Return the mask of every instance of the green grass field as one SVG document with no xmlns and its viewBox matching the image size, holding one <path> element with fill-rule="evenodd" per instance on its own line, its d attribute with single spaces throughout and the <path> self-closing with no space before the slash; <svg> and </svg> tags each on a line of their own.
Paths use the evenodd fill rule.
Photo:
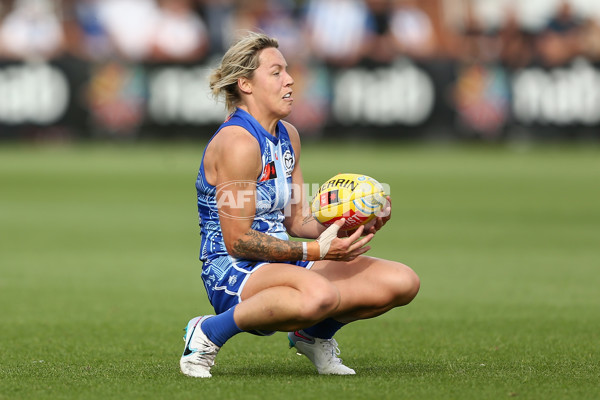
<svg viewBox="0 0 600 400">
<path fill-rule="evenodd" d="M 342 146 L 306 144 L 301 159 L 306 181 L 317 184 L 339 172 L 362 172 L 391 185 L 394 208 L 392 222 L 374 238 L 372 255 L 403 261 L 414 268 L 422 279 L 422 290 L 413 303 L 376 319 L 347 325 L 337 336 L 345 363 L 358 371 L 356 377 L 319 377 L 307 360 L 288 349 L 285 333 L 262 339 L 248 334 L 237 335 L 221 350 L 211 380 L 189 379 L 178 370 L 184 324 L 193 316 L 212 312 L 201 284 L 194 182 L 204 143 L 153 145 L 34 147 L 1 144 L 0 151 L 0 399 L 127 399 L 131 398 L 262 399 L 600 399 L 600 150 L 596 147 L 478 147 L 356 143 Z"/>
</svg>

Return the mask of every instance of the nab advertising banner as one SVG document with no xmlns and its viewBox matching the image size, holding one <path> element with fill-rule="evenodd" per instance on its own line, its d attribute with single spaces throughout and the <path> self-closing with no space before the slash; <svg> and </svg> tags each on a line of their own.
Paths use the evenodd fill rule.
<svg viewBox="0 0 600 400">
<path fill-rule="evenodd" d="M 32 63 L 28 64 L 17 64 L 0 67 L 0 121 L 4 124 L 14 125 L 27 124 L 51 125 L 57 122 L 66 115 L 72 90 L 64 71 L 53 65 L 42 63 Z"/>
<path fill-rule="evenodd" d="M 392 63 L 383 65 L 359 65 L 344 69 L 330 68 L 321 64 L 290 66 L 290 73 L 294 78 L 294 108 L 288 119 L 306 136 L 320 137 L 329 135 L 346 134 L 392 137 L 439 135 L 465 137 L 498 138 L 524 128 L 531 136 L 572 135 L 574 131 L 598 135 L 600 124 L 600 67 L 584 59 L 578 59 L 567 65 L 555 68 L 532 66 L 512 71 L 495 64 L 467 64 L 451 61 L 420 63 L 401 58 Z M 226 116 L 223 103 L 214 100 L 208 88 L 208 77 L 214 62 L 210 61 L 200 65 L 165 65 L 131 64 L 114 61 L 93 64 L 70 58 L 46 63 L 0 62 L 0 139 L 36 138 L 58 132 L 71 138 L 209 137 Z"/>
</svg>

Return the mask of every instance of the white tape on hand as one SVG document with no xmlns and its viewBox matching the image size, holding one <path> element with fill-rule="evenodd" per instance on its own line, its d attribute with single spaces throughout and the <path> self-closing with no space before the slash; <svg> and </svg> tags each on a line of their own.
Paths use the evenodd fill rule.
<svg viewBox="0 0 600 400">
<path fill-rule="evenodd" d="M 325 230 L 316 240 L 319 244 L 320 248 L 320 260 L 324 259 L 328 252 L 332 241 L 337 237 L 337 234 L 340 228 L 337 224 L 333 224 Z"/>
</svg>

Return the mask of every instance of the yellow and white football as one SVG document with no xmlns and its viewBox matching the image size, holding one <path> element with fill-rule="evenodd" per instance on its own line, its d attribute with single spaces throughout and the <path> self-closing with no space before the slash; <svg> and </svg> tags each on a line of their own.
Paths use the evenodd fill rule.
<svg viewBox="0 0 600 400">
<path fill-rule="evenodd" d="M 321 223 L 327 226 L 342 218 L 347 219 L 341 230 L 351 230 L 369 222 L 385 207 L 387 201 L 383 186 L 376 180 L 368 176 L 360 174 L 342 173 L 331 178 L 322 185 L 312 201 L 311 210 L 314 217 Z"/>
</svg>

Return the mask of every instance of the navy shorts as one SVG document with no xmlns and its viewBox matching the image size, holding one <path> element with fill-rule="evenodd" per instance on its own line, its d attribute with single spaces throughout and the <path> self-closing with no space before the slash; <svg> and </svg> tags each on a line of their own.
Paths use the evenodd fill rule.
<svg viewBox="0 0 600 400">
<path fill-rule="evenodd" d="M 254 261 L 239 261 L 231 262 L 231 258 L 227 257 L 220 257 L 213 260 L 207 260 L 204 264 L 202 277 L 208 296 L 210 302 L 217 314 L 224 312 L 241 302 L 241 294 L 245 284 L 252 273 L 270 262 Z M 313 261 L 299 261 L 295 262 L 286 262 L 287 264 L 296 265 L 300 267 L 310 269 L 314 263 Z M 216 273 L 210 273 L 211 270 L 222 272 L 217 279 Z"/>
</svg>

